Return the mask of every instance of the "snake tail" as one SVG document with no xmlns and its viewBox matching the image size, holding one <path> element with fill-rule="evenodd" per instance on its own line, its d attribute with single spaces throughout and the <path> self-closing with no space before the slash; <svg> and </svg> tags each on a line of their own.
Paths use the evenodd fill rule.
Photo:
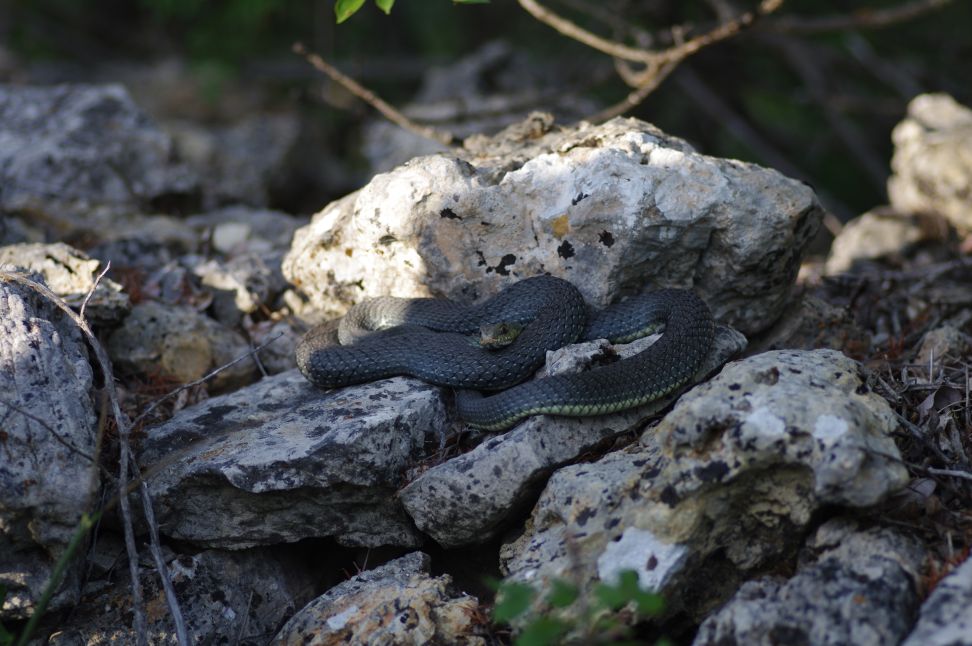
<svg viewBox="0 0 972 646">
<path fill-rule="evenodd" d="M 489 396 L 465 389 L 457 393 L 456 403 L 459 415 L 471 426 L 490 431 L 505 430 L 528 416 L 540 414 L 572 416 L 594 416 L 630 409 L 659 399 L 674 392 L 686 384 L 700 368 L 711 347 L 714 332 L 711 314 L 705 303 L 691 291 L 667 289 L 638 296 L 621 304 L 625 309 L 639 313 L 644 330 L 663 325 L 665 332 L 655 343 L 633 357 L 577 374 L 561 375 L 531 381 Z M 589 329 L 585 336 L 597 335 L 599 331 Z"/>
</svg>

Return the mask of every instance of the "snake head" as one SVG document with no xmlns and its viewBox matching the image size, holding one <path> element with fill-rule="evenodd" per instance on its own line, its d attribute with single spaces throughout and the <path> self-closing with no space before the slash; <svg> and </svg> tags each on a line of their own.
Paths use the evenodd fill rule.
<svg viewBox="0 0 972 646">
<path fill-rule="evenodd" d="M 492 323 L 483 323 L 480 327 L 480 332 L 479 343 L 480 347 L 491 350 L 499 349 L 510 345 L 519 335 L 522 331 L 524 326 L 518 323 L 506 321 Z"/>
</svg>

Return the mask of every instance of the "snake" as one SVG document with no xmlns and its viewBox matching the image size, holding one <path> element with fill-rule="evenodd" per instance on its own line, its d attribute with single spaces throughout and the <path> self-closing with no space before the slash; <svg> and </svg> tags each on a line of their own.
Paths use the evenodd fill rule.
<svg viewBox="0 0 972 646">
<path fill-rule="evenodd" d="M 715 326 L 708 306 L 692 290 L 662 289 L 639 294 L 601 310 L 590 309 L 578 288 L 568 281 L 546 274 L 517 281 L 478 305 L 466 306 L 446 299 L 382 297 L 367 299 L 353 306 L 343 318 L 314 327 L 296 344 L 296 365 L 309 382 L 327 390 L 401 375 L 410 376 L 434 385 L 455 388 L 457 413 L 470 426 L 488 431 L 506 430 L 527 417 L 540 414 L 577 417 L 602 415 L 634 408 L 669 395 L 686 385 L 699 370 L 711 347 Z M 565 374 L 527 381 L 544 363 L 548 352 L 579 341 L 605 339 L 612 343 L 625 343 L 664 329 L 660 338 L 637 355 L 575 374 Z M 505 346 L 487 350 L 469 339 L 494 326 L 511 326 L 520 332 Z"/>
</svg>

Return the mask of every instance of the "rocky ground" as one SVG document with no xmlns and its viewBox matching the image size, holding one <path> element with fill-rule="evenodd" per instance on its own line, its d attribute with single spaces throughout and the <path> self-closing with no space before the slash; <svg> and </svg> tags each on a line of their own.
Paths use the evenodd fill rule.
<svg viewBox="0 0 972 646">
<path fill-rule="evenodd" d="M 299 128 L 283 117 L 204 137 L 206 155 L 182 129 L 162 128 L 143 112 L 122 85 L 0 86 L 0 525 L 1 626 L 21 632 L 53 576 L 63 576 L 35 633 L 56 644 L 175 643 L 182 633 L 194 643 L 506 643 L 550 630 L 562 640 L 588 644 L 629 633 L 642 643 L 875 644 L 972 644 L 966 608 L 972 600 L 972 484 L 969 358 L 972 354 L 972 266 L 965 237 L 972 229 L 972 112 L 943 95 L 919 96 L 896 131 L 890 202 L 846 224 L 825 256 L 814 256 L 824 210 L 810 186 L 760 166 L 702 155 L 685 142 L 636 119 L 560 128 L 542 114 L 492 137 L 395 166 L 306 219 L 266 208 Z M 535 417 L 500 435 L 469 431 L 455 416 L 452 392 L 401 377 L 325 393 L 309 385 L 294 368 L 293 343 L 310 326 L 371 295 L 444 296 L 472 303 L 518 279 L 545 272 L 568 278 L 598 307 L 648 287 L 693 287 L 720 322 L 710 359 L 684 394 L 640 409 L 595 419 Z M 548 356 L 546 374 L 569 372 L 638 352 L 650 339 L 615 348 L 599 342 L 576 345 Z M 500 606 L 527 589 L 519 616 L 495 623 L 489 577 L 502 580 Z M 99 521 L 90 532 L 76 532 L 95 513 Z"/>
</svg>

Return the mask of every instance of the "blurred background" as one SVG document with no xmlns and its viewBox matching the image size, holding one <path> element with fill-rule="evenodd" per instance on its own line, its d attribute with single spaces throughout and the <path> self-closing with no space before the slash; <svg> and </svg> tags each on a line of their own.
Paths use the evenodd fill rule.
<svg viewBox="0 0 972 646">
<path fill-rule="evenodd" d="M 553 111 L 561 122 L 576 121 L 620 100 L 631 90 L 619 80 L 611 59 L 542 25 L 512 0 L 496 0 L 488 4 L 458 5 L 446 0 L 399 0 L 387 16 L 370 3 L 338 26 L 330 0 L 5 0 L 0 6 L 0 81 L 12 83 L 122 82 L 140 106 L 173 135 L 184 158 L 213 163 L 212 146 L 235 148 L 236 168 L 221 168 L 228 177 L 248 166 L 273 163 L 267 194 L 241 199 L 293 213 L 309 213 L 367 182 L 371 175 L 437 146 L 402 132 L 290 50 L 297 40 L 417 120 L 465 136 L 480 131 L 493 132 L 535 110 Z M 903 118 L 908 101 L 921 92 L 944 91 L 965 105 L 972 103 L 972 2 L 791 0 L 756 27 L 689 57 L 646 101 L 628 113 L 688 140 L 703 153 L 758 162 L 811 183 L 840 221 L 887 202 L 885 186 L 892 149 L 890 130 Z M 656 49 L 713 27 L 722 15 L 752 8 L 754 3 L 658 0 L 556 0 L 549 7 L 600 34 L 630 43 L 639 35 L 650 37 Z M 239 194 L 226 196 L 226 202 L 241 202 Z"/>
</svg>

